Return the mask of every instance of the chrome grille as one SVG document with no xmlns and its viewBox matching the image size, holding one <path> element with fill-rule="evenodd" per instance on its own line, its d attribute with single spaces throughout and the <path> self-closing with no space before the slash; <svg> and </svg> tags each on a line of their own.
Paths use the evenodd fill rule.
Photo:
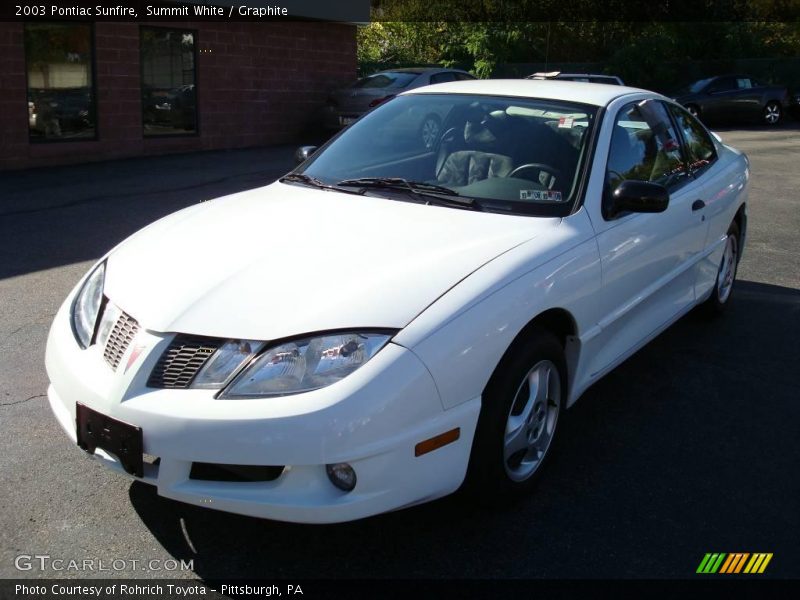
<svg viewBox="0 0 800 600">
<path fill-rule="evenodd" d="M 104 349 L 104 358 L 113 369 L 117 368 L 122 358 L 131 342 L 139 330 L 139 325 L 135 319 L 123 312 L 116 321 L 110 333 Z"/>
<path fill-rule="evenodd" d="M 160 388 L 187 388 L 201 368 L 225 340 L 184 335 L 177 335 L 169 346 L 160 357 L 148 380 L 147 387 Z"/>
</svg>

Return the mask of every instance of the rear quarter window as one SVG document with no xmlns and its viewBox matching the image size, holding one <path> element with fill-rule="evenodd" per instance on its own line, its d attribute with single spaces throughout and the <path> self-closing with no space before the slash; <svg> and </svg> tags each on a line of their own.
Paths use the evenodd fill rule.
<svg viewBox="0 0 800 600">
<path fill-rule="evenodd" d="M 717 160 L 716 148 L 710 135 L 703 125 L 683 108 L 673 104 L 669 104 L 669 109 L 683 137 L 689 165 L 690 171 L 697 173 L 706 169 Z"/>
</svg>

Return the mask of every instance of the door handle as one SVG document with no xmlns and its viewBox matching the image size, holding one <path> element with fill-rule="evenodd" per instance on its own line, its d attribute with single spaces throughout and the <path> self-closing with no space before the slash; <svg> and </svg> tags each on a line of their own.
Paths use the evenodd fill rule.
<svg viewBox="0 0 800 600">
<path fill-rule="evenodd" d="M 700 199 L 698 199 L 693 202 L 692 207 L 692 211 L 695 211 L 703 209 L 706 205 L 704 201 Z"/>
</svg>

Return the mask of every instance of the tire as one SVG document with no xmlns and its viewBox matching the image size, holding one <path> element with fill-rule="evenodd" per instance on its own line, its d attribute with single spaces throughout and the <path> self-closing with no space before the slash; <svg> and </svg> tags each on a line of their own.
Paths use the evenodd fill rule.
<svg viewBox="0 0 800 600">
<path fill-rule="evenodd" d="M 424 148 L 429 149 L 434 147 L 441 131 L 441 120 L 436 114 L 428 114 L 422 122 L 419 129 L 419 138 Z"/>
<path fill-rule="evenodd" d="M 778 125 L 782 119 L 783 113 L 780 103 L 775 101 L 771 101 L 766 104 L 762 114 L 762 118 L 765 125 L 772 126 Z"/>
<path fill-rule="evenodd" d="M 702 118 L 701 117 L 701 112 L 699 106 L 698 106 L 694 104 L 689 104 L 686 106 L 686 110 L 693 116 L 698 119 Z"/>
<path fill-rule="evenodd" d="M 535 327 L 526 338 L 514 344 L 500 362 L 484 391 L 481 410 L 473 444 L 465 486 L 465 490 L 475 498 L 486 501 L 494 501 L 526 493 L 537 484 L 553 452 L 558 433 L 562 428 L 563 416 L 567 389 L 566 364 L 562 345 L 552 333 Z"/>
<path fill-rule="evenodd" d="M 724 251 L 720 263 L 714 287 L 710 296 L 703 305 L 707 313 L 712 316 L 722 314 L 731 302 L 740 253 L 740 232 L 737 223 L 732 223 L 729 229 Z"/>
</svg>

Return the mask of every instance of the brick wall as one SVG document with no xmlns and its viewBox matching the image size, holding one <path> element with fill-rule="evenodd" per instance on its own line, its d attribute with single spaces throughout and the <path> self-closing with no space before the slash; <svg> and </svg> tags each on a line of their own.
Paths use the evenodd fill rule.
<svg viewBox="0 0 800 600">
<path fill-rule="evenodd" d="M 329 91 L 352 80 L 357 69 L 355 27 L 341 24 L 288 22 L 262 23 L 187 22 L 163 24 L 168 27 L 193 29 L 197 31 L 197 82 L 199 135 L 190 137 L 143 139 L 142 130 L 139 43 L 139 25 L 132 23 L 95 23 L 95 49 L 98 141 L 42 143 L 30 144 L 28 140 L 26 79 L 22 23 L 0 23 L 0 170 L 144 155 L 273 144 L 297 141 L 302 131 L 308 127 Z"/>
</svg>

